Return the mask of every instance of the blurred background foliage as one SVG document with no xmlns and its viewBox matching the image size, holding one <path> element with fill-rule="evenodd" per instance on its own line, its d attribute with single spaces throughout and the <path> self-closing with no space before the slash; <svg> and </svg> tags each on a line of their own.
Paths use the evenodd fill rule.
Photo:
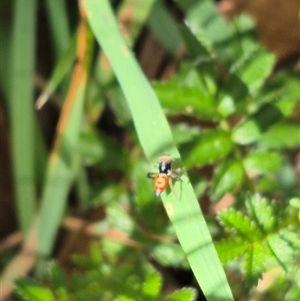
<svg viewBox="0 0 300 301">
<path fill-rule="evenodd" d="M 93 19 L 97 11 L 86 13 L 86 3 L 98 1 L 15 0 L 1 2 L 0 50 L 1 54 L 0 82 L 1 94 L 1 172 L 1 283 L 3 300 L 221 300 L 205 293 L 205 284 L 197 283 L 191 271 L 200 268 L 191 266 L 178 242 L 177 233 L 168 218 L 160 199 L 155 197 L 152 181 L 146 178 L 147 172 L 156 170 L 158 154 L 154 155 L 149 149 L 157 144 L 157 148 L 168 151 L 161 143 L 160 137 L 166 130 L 157 110 L 157 119 L 151 119 L 152 104 L 147 103 L 148 90 L 138 87 L 141 77 L 134 78 L 132 70 L 119 70 L 128 81 L 125 85 L 116 72 L 124 57 L 109 62 L 104 44 L 98 41 Z M 298 300 L 300 296 L 299 277 L 299 161 L 299 35 L 298 2 L 226 0 L 214 2 L 208 0 L 156 1 L 110 0 L 120 30 L 156 94 L 170 126 L 174 140 L 226 272 L 235 300 Z M 143 108 L 138 119 L 133 115 L 128 93 L 143 101 Z M 216 279 L 208 279 L 207 284 L 219 289 Z M 151 129 L 159 129 L 153 136 Z M 107 30 L 107 39 L 113 34 Z"/>
</svg>

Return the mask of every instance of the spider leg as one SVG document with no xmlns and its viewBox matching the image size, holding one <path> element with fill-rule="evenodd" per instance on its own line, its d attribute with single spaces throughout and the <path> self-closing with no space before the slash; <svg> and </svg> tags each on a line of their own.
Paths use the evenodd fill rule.
<svg viewBox="0 0 300 301">
<path fill-rule="evenodd" d="M 148 172 L 147 175 L 147 177 L 151 179 L 155 179 L 155 178 L 157 174 L 157 173 L 152 172 Z"/>
</svg>

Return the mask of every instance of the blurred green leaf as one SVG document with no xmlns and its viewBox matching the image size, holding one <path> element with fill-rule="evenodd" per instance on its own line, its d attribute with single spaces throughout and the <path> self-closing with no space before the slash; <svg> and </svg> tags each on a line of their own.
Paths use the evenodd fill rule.
<svg viewBox="0 0 300 301">
<path fill-rule="evenodd" d="M 245 145 L 256 142 L 261 139 L 261 135 L 269 129 L 269 127 L 273 125 L 281 120 L 283 116 L 280 110 L 275 106 L 270 104 L 266 104 L 257 112 L 251 116 L 246 120 L 237 125 L 233 130 L 232 137 L 235 142 L 239 144 Z"/>
<path fill-rule="evenodd" d="M 277 172 L 280 168 L 283 162 L 283 158 L 282 157 L 279 153 L 273 152 L 265 152 L 259 151 L 257 152 L 252 152 L 250 153 L 244 158 L 243 163 L 246 170 L 252 174 L 252 173 L 260 175 L 263 174 L 273 173 Z"/>
<path fill-rule="evenodd" d="M 263 134 L 259 142 L 259 148 L 264 149 L 262 150 L 269 149 L 278 149 L 278 150 L 286 148 L 295 148 L 300 146 L 300 136 L 299 138 L 300 127 L 298 123 L 283 121 L 270 127 L 267 132 L 263 133 Z"/>
<path fill-rule="evenodd" d="M 87 125 L 81 132 L 78 143 L 76 148 L 78 152 L 82 157 L 85 162 L 90 165 L 98 163 L 103 171 L 114 169 L 118 169 L 122 170 L 126 167 L 126 163 L 125 152 L 122 150 L 118 141 L 112 137 L 98 131 L 98 132 L 92 127 Z"/>
<path fill-rule="evenodd" d="M 263 104 L 267 103 L 271 103 L 275 105 L 282 114 L 287 117 L 291 115 L 297 103 L 299 103 L 300 92 L 299 91 L 299 72 L 287 71 L 280 71 L 272 74 L 256 97 L 254 97 L 250 105 L 251 111 L 257 111 L 259 107 Z"/>
<path fill-rule="evenodd" d="M 150 13 L 148 17 L 147 23 L 150 29 L 153 33 L 158 41 L 163 47 L 166 51 L 174 55 L 178 55 L 178 53 L 183 46 L 182 40 L 178 30 L 177 26 L 173 17 L 163 3 L 159 1 L 155 1 L 151 9 Z M 163 28 L 165 30 L 160 30 Z"/>
<path fill-rule="evenodd" d="M 188 262 L 186 256 L 183 251 L 182 248 L 179 244 L 173 243 L 164 242 L 163 244 L 158 244 L 151 249 L 151 256 L 161 264 L 165 266 L 175 267 L 176 268 L 188 268 Z"/>
<path fill-rule="evenodd" d="M 162 300 L 167 301 L 192 301 L 196 300 L 197 294 L 195 289 L 189 288 L 184 288 L 180 290 L 178 290 L 176 291 L 164 299 Z"/>
<path fill-rule="evenodd" d="M 107 217 L 110 223 L 118 230 L 125 233 L 129 234 L 135 229 L 135 225 L 134 222 L 129 214 L 125 212 L 121 205 L 117 204 L 112 204 L 114 205 L 109 206 L 106 211 Z"/>
<path fill-rule="evenodd" d="M 252 49 L 233 65 L 230 71 L 235 74 L 244 82 L 248 89 L 251 94 L 255 94 L 262 86 L 267 77 L 273 69 L 275 61 L 275 56 L 264 49 L 260 46 L 255 47 L 257 48 Z"/>
<path fill-rule="evenodd" d="M 192 0 L 175 0 L 178 4 L 183 10 L 185 14 L 187 20 L 186 22 L 195 36 L 196 36 L 203 41 L 204 39 L 208 43 L 212 44 L 213 48 L 218 54 L 222 61 L 226 66 L 230 65 L 233 59 L 233 54 L 231 48 L 224 46 L 231 40 L 232 36 L 232 31 L 230 27 L 223 16 L 221 16 L 217 10 L 215 3 L 209 0 L 196 1 Z"/>
<path fill-rule="evenodd" d="M 52 292 L 48 288 L 44 288 L 36 284 L 32 281 L 28 280 L 19 280 L 16 282 L 17 290 L 18 294 L 24 298 L 24 300 L 37 301 L 56 301 L 56 299 Z"/>
<path fill-rule="evenodd" d="M 232 63 L 233 65 L 238 60 L 243 57 L 248 53 L 255 48 L 259 46 L 257 34 L 255 30 L 255 21 L 248 15 L 241 14 L 235 16 L 231 24 L 230 25 L 232 29 L 232 37 L 229 42 L 227 46 L 231 48 L 233 54 L 232 58 L 235 58 Z M 223 47 L 227 47 L 224 44 Z"/>
<path fill-rule="evenodd" d="M 162 287 L 162 278 L 160 274 L 155 270 L 152 268 L 148 268 L 149 271 L 147 272 L 145 281 L 144 281 L 142 289 L 143 292 L 142 293 L 143 296 L 145 301 L 148 300 L 154 300 L 154 298 L 156 298 L 160 292 Z"/>
<path fill-rule="evenodd" d="M 242 81 L 239 77 L 233 74 L 229 74 L 229 76 L 227 80 L 221 85 L 219 95 L 220 101 L 218 107 L 218 112 L 224 117 L 225 117 L 229 116 L 237 111 L 237 107 L 239 103 L 243 102 L 248 94 L 248 89 L 247 87 Z"/>
<path fill-rule="evenodd" d="M 196 116 L 199 118 L 207 119 L 211 119 L 216 117 L 216 105 L 214 100 L 210 96 L 206 95 L 197 87 L 180 86 L 177 81 L 174 81 L 162 83 L 157 83 L 153 84 L 154 89 L 164 108 L 165 108 L 172 114 L 184 114 L 190 116 Z"/>
<path fill-rule="evenodd" d="M 53 262 L 51 262 L 49 268 L 49 274 L 51 283 L 54 290 L 54 291 L 58 292 L 63 290 L 66 291 L 67 287 L 67 281 L 65 275 L 64 275 L 62 270 L 57 263 Z"/>
<path fill-rule="evenodd" d="M 201 40 L 196 38 L 195 36 L 187 26 L 181 26 L 180 29 L 181 35 L 188 53 L 193 59 L 193 63 L 195 67 L 198 72 L 201 83 L 200 89 L 207 95 L 215 95 L 217 87 L 215 80 L 216 78 L 216 65 L 212 54 L 208 46 L 201 42 Z"/>
<path fill-rule="evenodd" d="M 212 130 L 205 132 L 200 136 L 198 140 L 194 142 L 189 145 L 190 151 L 187 157 L 184 162 L 184 166 L 188 168 L 192 166 L 202 166 L 207 164 L 211 164 L 222 158 L 226 157 L 232 150 L 233 146 L 229 136 L 226 132 L 219 130 Z"/>
<path fill-rule="evenodd" d="M 196 139 L 200 136 L 201 132 L 200 128 L 197 126 L 194 127 L 184 123 L 180 123 L 173 126 L 172 127 L 172 132 L 174 139 L 175 143 L 178 145 L 183 144 L 194 141 Z"/>
<path fill-rule="evenodd" d="M 244 181 L 245 177 L 245 171 L 242 165 L 239 161 L 229 159 L 223 162 L 216 170 L 212 183 L 212 197 L 214 200 L 218 200 L 224 196 L 228 192 L 233 192 L 237 190 L 241 186 Z"/>
</svg>

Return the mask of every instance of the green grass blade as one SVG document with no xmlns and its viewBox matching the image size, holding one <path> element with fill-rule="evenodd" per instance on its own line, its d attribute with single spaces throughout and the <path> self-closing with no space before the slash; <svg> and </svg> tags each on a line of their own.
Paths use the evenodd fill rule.
<svg viewBox="0 0 300 301">
<path fill-rule="evenodd" d="M 179 161 L 179 154 L 174 144 L 170 129 L 158 100 L 131 52 L 128 48 L 119 30 L 108 1 L 86 0 L 84 3 L 92 30 L 96 38 L 109 60 L 123 91 L 129 106 L 140 142 L 148 158 L 153 160 L 160 154 L 167 153 Z M 188 259 L 197 280 L 208 301 L 233 300 L 232 294 L 222 267 L 213 244 L 203 216 L 193 190 L 187 178 L 183 176 L 183 183 L 176 182 L 175 191 L 180 200 L 176 198 L 173 193 L 168 194 L 162 193 L 162 199 L 167 212 L 173 224 L 182 247 Z"/>
<path fill-rule="evenodd" d="M 61 115 L 57 130 L 56 142 L 50 158 L 44 191 L 43 192 L 39 230 L 38 237 L 38 244 L 39 255 L 48 256 L 52 249 L 57 231 L 59 227 L 65 207 L 70 185 L 72 181 L 73 171 L 76 154 L 74 150 L 77 145 L 77 141 L 82 120 L 83 105 L 87 80 L 87 71 L 91 55 L 91 46 L 86 22 L 81 19 L 78 37 L 78 50 L 77 52 L 78 60 L 73 73 L 73 77 L 71 83 L 68 93 Z"/>
<path fill-rule="evenodd" d="M 67 49 L 63 55 L 60 58 L 48 82 L 46 87 L 43 92 L 39 97 L 36 102 L 36 108 L 39 109 L 43 106 L 50 96 L 57 88 L 63 81 L 63 80 L 67 75 L 70 71 L 74 62 L 76 58 L 76 37 L 74 37 L 71 41 Z"/>
<path fill-rule="evenodd" d="M 45 4 L 47 8 L 46 11 L 48 14 L 50 26 L 50 29 L 53 41 L 54 49 L 57 59 L 66 51 L 70 38 L 69 27 L 68 20 L 69 20 L 65 6 L 66 4 L 64 0 L 46 0 Z"/>
<path fill-rule="evenodd" d="M 127 34 L 126 40 L 130 45 L 134 45 L 134 44 L 142 29 L 152 7 L 155 2 L 155 0 L 140 1 L 124 0 L 121 4 L 118 10 L 118 20 L 125 23 L 128 22 L 128 17 L 130 14 L 130 24 L 127 29 Z"/>
<path fill-rule="evenodd" d="M 148 17 L 147 23 L 150 29 L 154 34 L 156 38 L 166 51 L 174 55 L 178 55 L 178 51 L 183 50 L 183 43 L 176 24 L 174 19 L 173 19 L 164 5 L 160 1 L 156 1 L 152 8 Z"/>
<path fill-rule="evenodd" d="M 16 195 L 18 218 L 19 224 L 23 233 L 28 230 L 36 210 L 35 205 L 34 161 L 34 147 L 35 143 L 34 126 L 34 110 L 33 105 L 34 89 L 33 85 L 34 69 L 36 21 L 36 10 L 37 0 L 32 0 L 26 1 L 20 0 L 15 1 L 14 25 L 12 41 L 11 68 L 10 72 L 11 82 L 9 97 L 9 104 L 13 155 L 14 181 Z"/>
</svg>

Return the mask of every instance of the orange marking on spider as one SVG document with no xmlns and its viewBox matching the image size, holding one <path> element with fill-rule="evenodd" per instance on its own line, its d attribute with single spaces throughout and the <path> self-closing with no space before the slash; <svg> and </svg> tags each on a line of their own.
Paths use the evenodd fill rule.
<svg viewBox="0 0 300 301">
<path fill-rule="evenodd" d="M 159 172 L 155 173 L 151 172 L 147 173 L 147 177 L 153 179 L 155 182 L 154 187 L 155 193 L 156 191 L 156 196 L 160 196 L 161 193 L 165 191 L 169 183 L 169 185 L 173 193 L 175 194 L 173 187 L 172 179 L 176 179 L 181 181 L 180 177 L 174 172 L 172 168 L 172 162 L 173 164 L 174 160 L 172 157 L 165 155 L 159 157 L 159 164 L 158 168 Z M 182 172 L 184 170 L 180 169 L 175 170 L 178 171 L 176 172 L 180 171 Z"/>
</svg>

